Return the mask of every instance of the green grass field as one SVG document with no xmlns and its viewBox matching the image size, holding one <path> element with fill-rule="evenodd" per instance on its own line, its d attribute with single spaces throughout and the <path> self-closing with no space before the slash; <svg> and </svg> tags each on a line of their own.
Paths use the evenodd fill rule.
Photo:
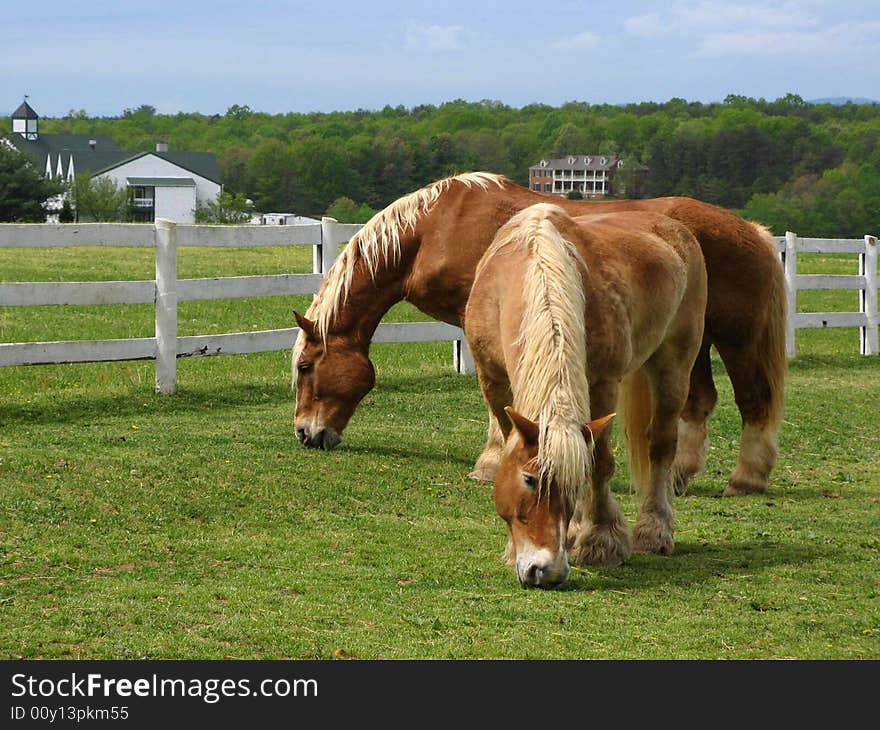
<svg viewBox="0 0 880 730">
<path fill-rule="evenodd" d="M 288 353 L 181 360 L 177 395 L 155 395 L 153 362 L 0 368 L 0 658 L 531 658 L 551 659 L 636 658 L 880 658 L 880 359 L 859 357 L 856 330 L 800 331 L 797 360 L 792 362 L 779 462 L 769 495 L 742 498 L 719 497 L 736 460 L 739 420 L 721 362 L 715 361 L 720 400 L 712 422 L 708 469 L 677 502 L 676 553 L 670 557 L 638 554 L 620 568 L 576 568 L 563 591 L 524 591 L 500 559 L 507 533 L 494 512 L 491 489 L 466 477 L 483 444 L 486 418 L 476 380 L 453 373 L 449 343 L 373 346 L 379 384 L 359 408 L 338 451 L 305 451 L 293 439 Z M 0 308 L 0 341 L 152 336 L 153 310 L 150 306 Z M 58 249 L 40 251 L 0 250 L 1 280 L 152 279 L 151 250 Z M 308 297 L 181 303 L 180 335 L 293 326 L 291 311 Z M 180 277 L 287 272 L 309 269 L 310 252 L 275 249 L 182 249 Z M 821 292 L 801 296 L 804 310 L 853 309 L 855 293 Z M 802 256 L 803 272 L 856 273 L 852 257 Z M 620 447 L 614 488 L 631 523 L 637 511 Z M 387 319 L 421 319 L 409 306 L 397 306 Z"/>
</svg>

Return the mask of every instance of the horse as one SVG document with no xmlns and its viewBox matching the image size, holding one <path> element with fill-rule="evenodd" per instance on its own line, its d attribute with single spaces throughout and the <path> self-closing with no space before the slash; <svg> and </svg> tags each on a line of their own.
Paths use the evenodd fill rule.
<svg viewBox="0 0 880 730">
<path fill-rule="evenodd" d="M 539 194 L 492 173 L 474 171 L 438 180 L 391 203 L 354 235 L 331 269 L 305 315 L 295 313 L 299 331 L 291 353 L 292 380 L 296 395 L 294 430 L 302 445 L 319 448 L 335 448 L 360 399 L 374 386 L 375 373 L 369 358 L 370 337 L 390 306 L 405 299 L 433 318 L 461 327 L 476 266 L 500 227 L 519 211 L 539 202 L 553 202 L 572 216 L 629 210 L 661 213 L 685 225 L 700 243 L 708 274 L 709 290 L 703 343 L 691 373 L 689 395 L 679 425 L 675 473 L 676 492 L 683 493 L 689 480 L 705 466 L 709 417 L 717 401 L 710 360 L 710 346 L 715 347 L 725 365 L 742 419 L 739 459 L 724 492 L 729 495 L 765 492 L 777 457 L 777 434 L 782 416 L 786 370 L 785 337 L 786 303 L 784 277 L 774 241 L 766 229 L 721 208 L 685 197 L 593 202 L 567 200 Z M 493 479 L 504 443 L 497 418 L 490 416 L 487 442 L 471 474 L 476 478 Z"/>
<path fill-rule="evenodd" d="M 508 526 L 508 556 L 523 587 L 556 587 L 565 581 L 569 572 L 567 547 L 570 540 L 576 562 L 618 565 L 629 556 L 631 545 L 622 514 L 609 488 L 615 465 L 607 425 L 615 407 L 620 406 L 633 479 L 643 499 L 632 542 L 635 550 L 668 554 L 673 550 L 672 466 L 677 442 L 678 421 L 687 399 L 691 371 L 702 343 L 707 295 L 706 271 L 699 243 L 684 225 L 655 213 L 625 212 L 573 218 L 557 205 L 539 203 L 516 214 L 501 228 L 478 264 L 465 315 L 465 330 L 484 398 L 506 437 L 494 485 L 496 511 Z"/>
</svg>

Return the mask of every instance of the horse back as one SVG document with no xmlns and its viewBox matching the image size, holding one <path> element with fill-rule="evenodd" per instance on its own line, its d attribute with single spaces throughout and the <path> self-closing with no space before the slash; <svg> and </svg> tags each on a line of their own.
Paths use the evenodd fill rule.
<svg viewBox="0 0 880 730">
<path fill-rule="evenodd" d="M 705 266 L 699 243 L 686 226 L 661 214 L 642 211 L 623 211 L 614 213 L 580 216 L 572 220 L 578 232 L 577 247 L 586 265 L 584 284 L 592 357 L 595 362 L 606 357 L 605 368 L 624 374 L 642 362 L 670 337 L 686 332 L 701 332 L 706 310 L 707 291 Z"/>
</svg>

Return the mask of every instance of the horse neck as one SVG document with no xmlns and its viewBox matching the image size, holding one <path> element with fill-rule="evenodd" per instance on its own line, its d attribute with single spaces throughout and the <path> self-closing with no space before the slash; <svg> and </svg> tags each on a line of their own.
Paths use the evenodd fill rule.
<svg viewBox="0 0 880 730">
<path fill-rule="evenodd" d="M 337 298 L 341 300 L 333 317 L 329 320 L 327 334 L 332 335 L 344 334 L 355 339 L 364 346 L 368 347 L 374 333 L 383 317 L 393 305 L 404 299 L 404 287 L 418 243 L 414 236 L 401 236 L 400 256 L 396 257 L 391 254 L 380 256 L 371 273 L 364 261 L 357 261 L 347 289 L 337 293 Z"/>
</svg>

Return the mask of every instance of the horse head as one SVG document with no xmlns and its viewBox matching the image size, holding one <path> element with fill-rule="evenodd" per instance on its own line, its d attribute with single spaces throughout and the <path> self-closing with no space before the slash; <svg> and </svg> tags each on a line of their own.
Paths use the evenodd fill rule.
<svg viewBox="0 0 880 730">
<path fill-rule="evenodd" d="M 375 372 L 368 355 L 368 348 L 351 335 L 335 333 L 322 338 L 314 322 L 294 311 L 297 323 L 301 330 L 303 338 L 294 363 L 296 388 L 296 405 L 294 426 L 297 438 L 304 446 L 329 450 L 334 448 L 342 441 L 342 433 L 358 404 L 375 385 Z"/>
<path fill-rule="evenodd" d="M 552 465 L 542 465 L 539 450 L 540 425 L 508 407 L 506 411 L 514 428 L 509 437 L 495 478 L 494 489 L 496 511 L 507 524 L 509 534 L 508 559 L 515 566 L 517 577 L 523 587 L 555 588 L 560 586 L 568 579 L 569 569 L 567 543 L 568 528 L 575 506 L 575 495 L 569 490 L 561 489 L 555 478 L 547 475 L 553 473 Z M 589 449 L 595 441 L 614 413 L 582 426 L 581 433 Z M 585 482 L 590 476 L 586 473 L 582 476 Z"/>
</svg>

